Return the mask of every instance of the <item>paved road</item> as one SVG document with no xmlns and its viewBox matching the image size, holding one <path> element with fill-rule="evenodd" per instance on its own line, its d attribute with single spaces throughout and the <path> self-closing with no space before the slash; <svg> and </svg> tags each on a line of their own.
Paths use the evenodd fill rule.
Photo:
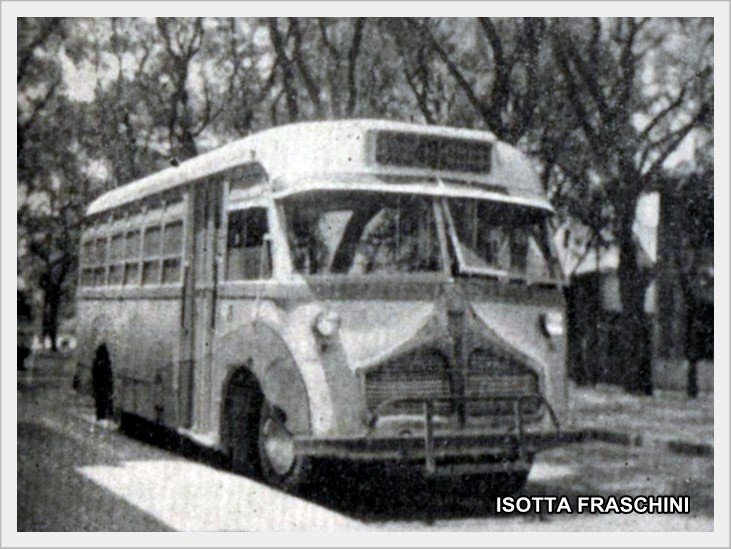
<svg viewBox="0 0 731 549">
<path fill-rule="evenodd" d="M 65 388 L 66 383 L 20 381 L 18 391 L 18 531 L 303 530 L 561 530 L 713 530 L 713 460 L 604 444 L 577 445 L 545 453 L 538 459 L 522 495 L 564 495 L 573 498 L 581 494 L 681 494 L 690 496 L 690 515 L 498 515 L 486 500 L 463 486 L 427 484 L 382 469 L 346 467 L 335 463 L 321 463 L 322 477 L 318 484 L 299 497 L 290 496 L 251 479 L 230 473 L 218 457 L 181 440 L 140 429 L 127 435 L 93 421 L 91 403 Z"/>
</svg>

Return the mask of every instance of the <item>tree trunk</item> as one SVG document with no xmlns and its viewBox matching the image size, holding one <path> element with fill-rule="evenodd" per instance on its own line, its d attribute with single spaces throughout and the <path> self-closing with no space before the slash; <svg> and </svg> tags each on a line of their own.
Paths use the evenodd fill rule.
<svg viewBox="0 0 731 549">
<path fill-rule="evenodd" d="M 198 153 L 197 148 L 197 144 L 189 126 L 187 124 L 183 126 L 181 133 L 182 134 L 179 146 L 180 156 L 179 160 L 185 160 L 196 157 Z"/>
<path fill-rule="evenodd" d="M 699 393 L 698 378 L 698 364 L 696 360 L 689 361 L 686 391 L 688 398 L 697 398 Z"/>
<path fill-rule="evenodd" d="M 48 336 L 51 341 L 51 351 L 57 351 L 57 344 L 58 326 L 61 296 L 61 287 L 52 284 L 47 286 L 44 293 L 44 297 L 42 321 L 42 336 L 44 340 Z"/>
<path fill-rule="evenodd" d="M 649 338 L 650 334 L 649 323 L 644 310 L 646 284 L 645 275 L 637 264 L 637 247 L 633 237 L 632 225 L 634 221 L 634 206 L 628 206 L 620 221 L 619 240 L 620 261 L 618 269 L 619 289 L 622 308 L 620 332 L 622 344 L 617 351 L 621 354 L 625 367 L 623 385 L 628 392 L 651 395 L 653 390 L 652 383 L 652 364 L 649 349 Z"/>
</svg>

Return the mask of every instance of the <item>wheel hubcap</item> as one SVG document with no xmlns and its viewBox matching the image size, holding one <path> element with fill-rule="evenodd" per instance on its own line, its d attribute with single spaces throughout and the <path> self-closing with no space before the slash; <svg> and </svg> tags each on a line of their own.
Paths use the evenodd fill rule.
<svg viewBox="0 0 731 549">
<path fill-rule="evenodd" d="M 286 431 L 285 427 L 271 417 L 267 417 L 262 427 L 263 445 L 267 458 L 273 470 L 280 475 L 285 475 L 290 471 L 293 465 L 295 458 L 294 442 L 292 436 Z"/>
</svg>

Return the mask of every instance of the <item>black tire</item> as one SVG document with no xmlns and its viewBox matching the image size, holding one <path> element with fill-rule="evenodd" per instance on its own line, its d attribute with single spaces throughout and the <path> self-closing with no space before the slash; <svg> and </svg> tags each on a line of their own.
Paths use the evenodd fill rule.
<svg viewBox="0 0 731 549">
<path fill-rule="evenodd" d="M 109 419 L 113 417 L 113 375 L 111 361 L 109 354 L 105 347 L 101 347 L 96 353 L 94 363 L 92 369 L 92 389 L 95 405 L 96 417 L 98 420 L 105 419 Z"/>
<path fill-rule="evenodd" d="M 229 456 L 232 470 L 245 475 L 263 479 L 268 483 L 288 491 L 294 491 L 305 483 L 309 476 L 310 468 L 309 460 L 294 454 L 294 444 L 290 434 L 284 426 L 284 415 L 268 403 L 257 382 L 251 374 L 242 371 L 233 377 L 226 399 L 226 406 Z M 287 458 L 282 458 L 272 446 L 286 447 L 291 452 Z"/>
<path fill-rule="evenodd" d="M 232 468 L 235 472 L 250 476 L 261 477 L 261 470 L 258 453 L 258 434 L 263 396 L 257 387 L 249 386 L 247 387 L 240 387 L 230 396 L 227 406 L 228 421 L 230 436 L 230 445 L 229 452 Z"/>
</svg>

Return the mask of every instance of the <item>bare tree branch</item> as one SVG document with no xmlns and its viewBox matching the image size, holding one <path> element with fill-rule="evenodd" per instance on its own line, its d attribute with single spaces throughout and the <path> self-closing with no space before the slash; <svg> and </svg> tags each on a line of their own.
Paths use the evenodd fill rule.
<svg viewBox="0 0 731 549">
<path fill-rule="evenodd" d="M 61 28 L 62 18 L 47 18 L 44 21 L 36 37 L 26 46 L 19 50 L 18 54 L 19 56 L 17 68 L 17 82 L 20 82 L 26 75 L 31 61 L 37 48 L 45 43 L 54 33 L 58 32 Z"/>
<path fill-rule="evenodd" d="M 640 134 L 640 138 L 645 139 L 649 137 L 653 129 L 664 119 L 670 114 L 683 105 L 688 89 L 687 81 L 682 87 L 675 99 L 670 102 L 667 106 L 654 116 L 650 122 L 645 127 Z"/>
<path fill-rule="evenodd" d="M 455 62 L 451 59 L 449 55 L 439 43 L 424 24 L 410 23 L 413 29 L 424 37 L 445 65 L 469 101 L 482 118 L 492 129 L 491 120 L 491 113 L 489 110 L 478 97 L 473 87 L 467 80 Z"/>
<path fill-rule="evenodd" d="M 597 77 L 596 71 L 599 67 L 591 67 L 582 59 L 573 42 L 567 39 L 562 49 L 565 56 L 573 65 L 577 73 L 581 78 L 589 95 L 597 106 L 596 112 L 605 120 L 612 118 L 613 112 L 608 103 Z"/>
<path fill-rule="evenodd" d="M 268 25 L 270 40 L 277 56 L 278 64 L 282 71 L 283 75 L 283 84 L 285 91 L 289 117 L 290 122 L 297 120 L 299 113 L 297 101 L 297 94 L 294 85 L 294 72 L 292 62 L 287 54 L 283 37 L 278 27 L 278 23 L 276 18 L 268 18 Z M 273 103 L 276 105 L 277 101 Z"/>
<path fill-rule="evenodd" d="M 320 38 L 321 42 L 326 48 L 329 52 L 331 56 L 334 60 L 339 61 L 341 54 L 339 50 L 334 46 L 329 38 L 328 34 L 327 23 L 326 24 L 327 18 L 318 18 L 317 20 Z"/>
<path fill-rule="evenodd" d="M 354 113 L 357 102 L 358 94 L 358 88 L 356 78 L 356 73 L 358 58 L 360 53 L 364 26 L 365 22 L 365 18 L 356 18 L 353 25 L 353 36 L 350 48 L 348 54 L 348 72 L 347 77 L 349 94 L 348 92 L 347 112 L 349 116 Z"/>
<path fill-rule="evenodd" d="M 602 150 L 602 141 L 592 125 L 590 121 L 590 116 L 579 91 L 579 86 L 571 66 L 571 61 L 567 52 L 568 47 L 566 44 L 567 39 L 564 37 L 554 37 L 554 47 L 559 65 L 561 71 L 565 81 L 570 105 L 578 122 L 591 145 L 595 155 Z"/>
<path fill-rule="evenodd" d="M 323 118 L 323 114 L 322 104 L 320 98 L 320 89 L 312 76 L 305 60 L 302 50 L 302 33 L 299 22 L 297 18 L 290 18 L 290 27 L 294 41 L 294 61 L 302 78 L 306 89 L 315 109 L 316 114 L 319 118 Z"/>
<path fill-rule="evenodd" d="M 495 81 L 493 85 L 488 109 L 490 126 L 497 134 L 502 136 L 508 134 L 508 129 L 503 121 L 502 114 L 508 106 L 510 94 L 510 70 L 506 56 L 504 51 L 502 42 L 494 25 L 490 18 L 478 18 L 480 25 L 490 44 L 494 59 Z"/>
<path fill-rule="evenodd" d="M 617 100 L 614 106 L 615 110 L 620 110 L 625 113 L 625 117 L 629 116 L 630 100 L 633 90 L 637 66 L 637 60 L 633 50 L 636 38 L 641 26 L 633 17 L 626 20 L 629 28 L 626 39 L 623 44 L 619 62 L 622 77 L 618 83 L 620 87 Z"/>
<path fill-rule="evenodd" d="M 59 76 L 52 80 L 42 97 L 33 106 L 30 114 L 24 122 L 18 122 L 18 132 L 24 132 L 30 130 L 32 126 L 36 123 L 40 115 L 50 100 L 55 94 L 61 83 L 61 77 Z"/>
<path fill-rule="evenodd" d="M 699 126 L 700 123 L 707 117 L 712 116 L 712 105 L 708 103 L 704 103 L 698 110 L 691 120 L 674 132 L 672 133 L 672 137 L 647 170 L 641 177 L 646 184 L 652 181 L 655 176 L 662 166 L 664 162 L 677 148 L 680 144 L 691 131 Z"/>
<path fill-rule="evenodd" d="M 418 107 L 428 124 L 434 124 L 435 121 L 427 100 L 428 90 L 427 86 L 423 82 L 421 88 L 418 87 L 415 76 L 409 71 L 408 66 L 404 63 L 403 71 L 407 85 L 408 85 L 416 99 Z M 423 49 L 420 53 L 422 65 L 423 63 Z"/>
</svg>

